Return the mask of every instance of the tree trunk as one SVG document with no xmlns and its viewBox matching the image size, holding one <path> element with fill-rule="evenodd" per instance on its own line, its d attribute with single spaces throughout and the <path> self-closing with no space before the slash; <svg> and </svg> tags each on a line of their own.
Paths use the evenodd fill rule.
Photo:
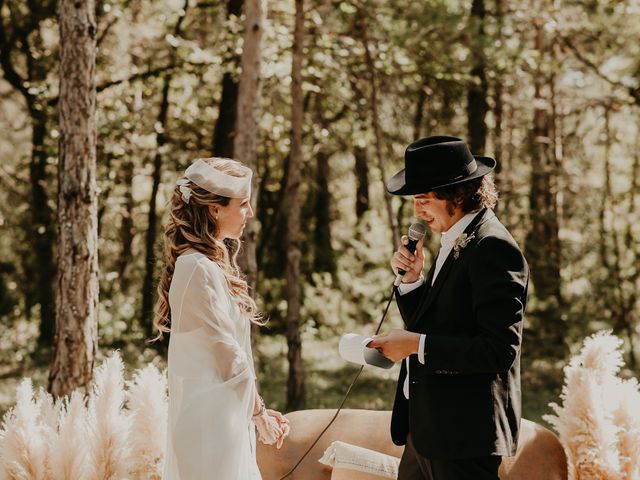
<svg viewBox="0 0 640 480">
<path fill-rule="evenodd" d="M 502 171 L 502 147 L 503 143 L 502 139 L 503 117 L 503 88 L 501 78 L 496 78 L 494 85 L 494 107 L 493 112 L 495 125 L 493 138 L 494 148 L 494 155 L 496 160 L 495 177 L 495 183 L 499 188 L 499 178 Z"/>
<path fill-rule="evenodd" d="M 153 333 L 152 315 L 155 298 L 154 283 L 156 260 L 155 246 L 157 235 L 157 196 L 161 179 L 162 159 L 161 151 L 166 142 L 165 129 L 167 125 L 167 116 L 169 105 L 169 94 L 172 75 L 169 73 L 164 77 L 160 108 L 156 123 L 161 126 L 156 136 L 157 150 L 154 157 L 152 179 L 152 189 L 149 201 L 149 208 L 145 241 L 145 274 L 143 282 L 141 322 L 147 336 L 151 337 Z"/>
<path fill-rule="evenodd" d="M 98 236 L 100 237 L 102 230 L 102 220 L 104 215 L 107 210 L 107 206 L 111 191 L 114 186 L 114 182 L 108 182 L 105 188 L 100 191 L 98 198 Z M 98 143 L 96 151 L 96 161 L 98 172 L 101 164 L 104 162 L 104 171 L 109 173 L 112 169 L 113 155 L 105 154 Z"/>
<path fill-rule="evenodd" d="M 157 194 L 159 189 L 163 159 L 162 154 L 163 148 L 167 142 L 166 132 L 169 103 L 169 95 L 173 76 L 170 70 L 164 76 L 160 107 L 156 123 L 159 127 L 156 136 L 157 149 L 155 154 L 152 178 L 152 189 L 149 201 L 148 226 L 145 238 L 145 275 L 143 280 L 141 325 L 149 339 L 153 334 L 153 308 L 155 297 L 154 280 L 155 276 L 156 258 L 155 246 L 157 235 Z M 173 34 L 177 37 L 181 35 L 181 27 L 190 3 L 186 0 L 175 26 Z M 175 63 L 175 47 L 170 50 L 171 63 Z M 166 343 L 157 342 L 158 347 L 165 347 Z"/>
<path fill-rule="evenodd" d="M 261 271 L 267 277 L 282 277 L 286 268 L 286 247 L 284 238 L 286 234 L 286 201 L 288 174 L 290 159 L 290 154 L 284 158 L 282 169 L 283 173 L 279 180 L 279 185 L 275 192 L 271 192 L 266 189 L 260 189 L 259 194 L 261 207 L 259 212 L 262 231 L 257 243 L 256 254 L 256 259 Z M 270 178 L 265 168 L 264 179 Z"/>
<path fill-rule="evenodd" d="M 52 219 L 54 214 L 48 203 L 48 197 L 45 187 L 50 180 L 46 170 L 46 153 L 44 144 L 46 132 L 46 114 L 32 106 L 31 110 L 32 122 L 32 157 L 30 165 L 30 176 L 32 195 L 32 239 L 34 246 L 36 264 L 33 269 L 36 273 L 36 295 L 40 308 L 41 321 L 38 342 L 41 346 L 51 345 L 54 340 L 54 334 L 56 322 L 56 307 L 54 301 L 54 283 L 56 275 L 56 267 L 54 257 L 54 251 L 55 233 Z"/>
<path fill-rule="evenodd" d="M 237 115 L 238 97 L 239 92 L 238 83 L 230 72 L 225 72 L 223 76 L 222 85 L 222 93 L 219 107 L 219 111 L 214 130 L 213 147 L 213 156 L 222 157 L 234 158 L 234 139 Z M 228 0 L 227 7 L 227 18 L 233 15 L 239 17 L 242 11 L 243 0 Z M 233 63 L 237 62 L 239 58 L 235 57 Z"/>
<path fill-rule="evenodd" d="M 502 71 L 496 71 L 494 85 L 494 105 L 493 112 L 495 125 L 493 138 L 495 161 L 496 159 L 495 178 L 495 185 L 500 191 L 500 174 L 502 170 L 502 150 L 503 140 L 502 136 L 503 118 L 503 87 L 501 75 Z M 497 33 L 496 36 L 498 41 L 502 42 L 502 32 L 504 15 L 503 10 L 502 0 L 496 0 L 495 4 L 496 12 Z"/>
<path fill-rule="evenodd" d="M 605 219 L 608 212 L 612 218 L 616 218 L 616 195 L 612 192 L 611 165 L 611 150 L 612 142 L 617 136 L 611 132 L 611 105 L 606 105 L 604 113 L 604 163 L 604 188 L 599 215 L 600 227 L 600 255 L 606 277 L 603 295 L 606 308 L 611 314 L 613 322 L 613 332 L 618 335 L 626 334 L 629 342 L 629 365 L 633 367 L 636 363 L 633 334 L 634 330 L 633 314 L 637 301 L 637 281 L 640 276 L 640 271 L 633 261 L 633 267 L 625 262 L 625 252 L 633 252 L 635 259 L 640 255 L 632 228 L 636 214 L 635 193 L 638 187 L 638 172 L 640 155 L 636 153 L 632 167 L 631 186 L 629 192 L 629 201 L 628 213 L 624 216 L 628 220 L 623 240 L 621 239 L 614 220 L 607 227 Z"/>
<path fill-rule="evenodd" d="M 121 215 L 122 218 L 120 228 L 120 254 L 117 263 L 117 268 L 120 288 L 123 293 L 127 292 L 129 285 L 129 266 L 133 260 L 132 246 L 135 235 L 135 226 L 133 220 L 134 201 L 132 188 L 134 169 L 133 161 L 128 159 L 123 167 L 123 177 L 122 182 L 125 188 L 124 200 L 124 209 Z"/>
<path fill-rule="evenodd" d="M 632 286 L 629 290 L 630 294 L 626 303 L 627 307 L 626 327 L 626 331 L 629 343 L 629 365 L 631 369 L 635 370 L 637 366 L 637 361 L 634 343 L 634 333 L 636 330 L 636 317 L 634 314 L 635 307 L 638 299 L 638 292 L 635 286 L 640 275 L 640 265 L 637 260 L 640 259 L 640 251 L 639 244 L 633 232 L 633 221 L 631 220 L 636 218 L 637 209 L 636 200 L 639 187 L 638 176 L 640 173 L 640 135 L 636 135 L 636 143 L 634 151 L 634 159 L 631 178 L 632 179 L 629 194 L 629 210 L 627 228 L 625 234 L 625 248 L 629 251 L 634 252 L 634 268 L 629 279 Z"/>
<path fill-rule="evenodd" d="M 61 0 L 59 15 L 61 47 L 60 84 L 60 121 L 61 133 L 58 176 L 58 210 L 59 266 L 57 280 L 57 323 L 54 354 L 49 376 L 48 390 L 55 396 L 69 395 L 76 388 L 87 389 L 91 380 L 97 341 L 97 316 L 99 287 L 98 272 L 97 197 L 96 168 L 96 132 L 95 39 L 96 31 L 94 1 L 78 2 L 71 0 Z"/>
<path fill-rule="evenodd" d="M 331 220 L 330 215 L 331 197 L 329 189 L 329 177 L 330 173 L 329 156 L 325 147 L 321 147 L 316 156 L 317 163 L 316 176 L 316 191 L 315 206 L 314 210 L 316 218 L 316 222 L 314 232 L 314 243 L 315 247 L 314 262 L 314 272 L 328 272 L 335 277 L 336 271 L 336 264 L 334 254 L 331 243 Z"/>
<path fill-rule="evenodd" d="M 607 240 L 607 234 L 606 215 L 609 208 L 609 204 L 611 195 L 610 166 L 610 155 L 609 110 L 605 107 L 604 118 L 605 122 L 604 129 L 604 134 L 606 138 L 604 156 L 603 189 L 601 197 L 599 215 L 599 248 L 600 260 L 606 271 L 610 272 L 614 264 L 610 261 L 609 254 L 610 249 Z"/>
<path fill-rule="evenodd" d="M 426 78 L 425 78 L 418 92 L 418 99 L 416 103 L 416 109 L 414 118 L 414 122 L 413 141 L 417 140 L 421 137 L 421 133 L 424 115 L 424 110 L 427 98 L 426 86 Z"/>
<path fill-rule="evenodd" d="M 531 265 L 531 273 L 537 297 L 541 306 L 539 313 L 541 338 L 552 355 L 564 355 L 566 348 L 565 342 L 566 325 L 560 314 L 562 304 L 560 270 L 560 249 L 557 200 L 557 165 L 552 137 L 553 124 L 554 120 L 550 114 L 552 101 L 548 92 L 549 77 L 542 64 L 548 56 L 549 49 L 544 36 L 544 27 L 536 23 L 536 48 L 540 53 L 539 65 L 534 78 L 534 124 L 530 134 L 530 143 L 532 155 L 531 164 L 530 214 L 532 223 L 526 244 L 527 256 Z"/>
<path fill-rule="evenodd" d="M 131 270 L 134 258 L 133 249 L 133 243 L 137 232 L 134 222 L 134 215 L 135 203 L 133 193 L 133 183 L 135 168 L 134 157 L 129 154 L 121 168 L 121 173 L 118 177 L 118 183 L 124 187 L 124 208 L 121 212 L 121 222 L 119 231 L 120 245 L 120 252 L 115 267 L 118 274 L 118 287 L 122 293 L 127 294 L 130 286 L 131 278 Z M 134 94 L 126 102 L 128 113 L 133 116 L 138 115 L 143 107 L 140 85 L 134 87 Z M 135 50 L 131 50 L 129 54 L 131 58 L 131 64 L 139 71 L 144 70 L 144 58 Z M 143 4 L 134 2 L 131 6 L 131 15 L 134 23 L 140 22 L 143 14 Z"/>
<path fill-rule="evenodd" d="M 287 410 L 298 410 L 304 408 L 305 400 L 304 369 L 300 331 L 301 289 L 302 280 L 300 273 L 301 248 L 300 243 L 300 194 L 302 151 L 303 99 L 302 84 L 302 71 L 304 28 L 304 9 L 303 0 L 295 0 L 295 23 L 293 45 L 292 74 L 292 135 L 290 160 L 288 172 L 286 205 L 288 213 L 286 242 L 287 250 L 286 285 L 287 311 L 287 336 L 289 371 L 287 386 Z"/>
<path fill-rule="evenodd" d="M 225 72 L 222 81 L 222 94 L 219 108 L 219 112 L 214 129 L 213 150 L 213 155 L 217 157 L 234 158 L 234 147 L 235 127 L 237 120 L 238 83 L 229 72 Z"/>
<path fill-rule="evenodd" d="M 356 193 L 356 213 L 357 221 L 360 222 L 363 216 L 370 208 L 368 152 L 366 147 L 362 145 L 359 139 L 353 138 L 353 153 L 355 161 Z M 366 98 L 359 84 L 360 73 L 355 71 L 350 71 L 349 78 L 353 97 L 352 102 L 355 106 L 356 120 L 353 124 L 352 137 L 358 137 L 366 136 L 367 113 L 365 104 L 360 100 Z"/>
<path fill-rule="evenodd" d="M 468 89 L 468 100 L 467 109 L 469 146 L 472 154 L 483 155 L 486 146 L 487 128 L 485 118 L 488 110 L 487 97 L 488 89 L 485 68 L 484 39 L 484 25 L 485 11 L 484 0 L 473 0 L 471 11 L 470 29 L 472 42 L 471 49 L 473 57 L 475 61 L 471 71 L 471 83 Z"/>
<path fill-rule="evenodd" d="M 252 191 L 251 204 L 253 209 L 256 213 L 259 207 L 257 203 L 258 196 L 257 189 L 259 188 L 257 170 L 256 141 L 258 134 L 257 116 L 261 86 L 261 53 L 265 14 L 263 0 L 245 0 L 245 16 L 243 49 L 241 62 L 242 72 L 240 79 L 237 112 L 236 133 L 234 143 L 235 158 L 253 170 Z M 257 228 L 255 220 L 247 223 L 244 233 L 244 249 L 239 259 L 241 268 L 246 275 L 251 294 L 255 297 L 257 285 L 257 273 L 256 252 Z"/>
<path fill-rule="evenodd" d="M 314 218 L 313 227 L 313 264 L 307 266 L 307 271 L 310 267 L 315 272 L 329 272 L 335 280 L 336 266 L 334 253 L 331 242 L 331 196 L 329 187 L 330 167 L 329 161 L 330 157 L 329 148 L 323 140 L 317 146 L 314 184 L 310 189 L 303 215 L 304 218 Z M 314 128 L 323 131 L 329 131 L 336 117 L 332 119 L 325 115 L 325 95 L 318 94 L 314 96 L 315 101 L 314 106 L 315 117 L 314 122 Z M 309 32 L 312 38 L 317 38 L 317 29 Z"/>
<path fill-rule="evenodd" d="M 498 212 L 506 218 L 509 223 L 513 225 L 515 221 L 508 220 L 518 217 L 517 198 L 515 194 L 514 177 L 512 173 L 514 169 L 512 168 L 517 157 L 514 139 L 514 117 L 516 108 L 508 102 L 503 104 L 502 122 L 502 132 L 504 132 L 504 138 L 503 147 L 500 158 L 501 171 L 497 178 L 502 200 L 498 205 Z M 505 92 L 507 98 L 511 98 L 512 88 L 508 88 Z"/>
<path fill-rule="evenodd" d="M 383 185 L 383 193 L 391 234 L 391 245 L 394 250 L 400 239 L 399 230 L 397 220 L 393 211 L 391 195 L 386 191 L 387 179 L 385 170 L 383 136 L 379 120 L 377 88 L 377 76 L 367 32 L 368 28 L 366 20 L 366 13 L 362 9 L 358 14 L 360 23 L 359 28 L 363 44 L 365 55 L 365 60 L 369 77 L 370 85 L 370 99 L 369 103 L 371 110 L 371 118 L 374 134 L 376 155 Z"/>
<path fill-rule="evenodd" d="M 362 217 L 370 208 L 369 187 L 368 165 L 367 152 L 365 148 L 356 145 L 354 148 L 355 165 L 356 187 L 356 215 L 359 222 Z"/>
</svg>

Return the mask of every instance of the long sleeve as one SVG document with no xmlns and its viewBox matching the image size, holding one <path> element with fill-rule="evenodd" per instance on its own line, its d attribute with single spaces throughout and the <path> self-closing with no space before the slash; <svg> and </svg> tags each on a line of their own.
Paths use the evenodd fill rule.
<svg viewBox="0 0 640 480">
<path fill-rule="evenodd" d="M 239 337 L 242 330 L 233 319 L 231 315 L 235 307 L 223 283 L 224 279 L 219 268 L 207 260 L 202 260 L 194 265 L 186 287 L 181 304 L 181 330 L 186 331 L 201 330 L 202 339 L 207 345 L 207 349 L 213 360 L 213 365 L 208 366 L 216 371 L 221 381 L 228 381 L 239 375 L 249 368 L 251 360 L 243 347 L 244 339 Z"/>
<path fill-rule="evenodd" d="M 402 294 L 396 287 L 396 301 L 401 315 L 406 326 L 409 325 L 413 316 L 416 311 L 422 295 L 427 285 L 423 282 L 419 286 L 406 293 Z"/>
<path fill-rule="evenodd" d="M 397 288 L 398 294 L 401 296 L 409 293 L 423 284 L 425 280 L 423 275 L 421 274 L 419 278 L 415 282 L 409 283 L 401 283 Z"/>
</svg>

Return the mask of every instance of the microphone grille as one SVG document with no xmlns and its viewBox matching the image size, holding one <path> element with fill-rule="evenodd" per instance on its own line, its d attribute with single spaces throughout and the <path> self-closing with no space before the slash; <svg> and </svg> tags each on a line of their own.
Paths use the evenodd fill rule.
<svg viewBox="0 0 640 480">
<path fill-rule="evenodd" d="M 408 236 L 411 240 L 419 241 L 423 239 L 426 233 L 426 227 L 424 224 L 416 222 L 411 225 L 409 229 Z"/>
</svg>

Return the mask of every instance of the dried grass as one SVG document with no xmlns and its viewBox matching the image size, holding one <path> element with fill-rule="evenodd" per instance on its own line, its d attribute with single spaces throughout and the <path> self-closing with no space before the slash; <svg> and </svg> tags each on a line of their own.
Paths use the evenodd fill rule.
<svg viewBox="0 0 640 480">
<path fill-rule="evenodd" d="M 87 405 L 82 393 L 75 391 L 70 396 L 56 401 L 41 388 L 34 397 L 31 379 L 24 379 L 18 388 L 16 405 L 5 414 L 0 432 L 0 480 L 160 480 L 164 458 L 167 415 L 166 376 L 151 365 L 134 373 L 126 391 L 123 376 L 124 366 L 117 351 L 97 369 Z"/>
<path fill-rule="evenodd" d="M 5 415 L 2 428 L 3 436 L 0 453 L 0 462 L 3 466 L 4 474 L 7 478 L 18 480 L 41 480 L 45 478 L 46 445 L 42 426 L 38 421 L 40 409 L 40 403 L 34 401 L 32 383 L 30 379 L 23 379 L 17 390 L 17 404 Z"/>
<path fill-rule="evenodd" d="M 130 438 L 132 454 L 131 472 L 134 478 L 142 480 L 161 480 L 167 427 L 168 404 L 167 397 L 167 383 L 166 376 L 160 373 L 154 365 L 149 365 L 136 373 L 128 386 L 128 408 L 131 413 L 131 431 Z"/>
<path fill-rule="evenodd" d="M 89 444 L 90 448 L 90 479 L 101 480 L 119 480 L 127 476 L 129 464 L 129 414 L 123 411 L 123 406 L 125 397 L 123 373 L 124 366 L 117 351 L 103 363 L 95 372 L 95 380 L 89 400 L 88 413 Z"/>
<path fill-rule="evenodd" d="M 623 380 L 618 375 L 623 363 L 621 348 L 622 341 L 608 332 L 599 332 L 586 339 L 580 352 L 565 368 L 565 383 L 561 395 L 562 404 L 549 404 L 555 414 L 544 417 L 557 431 L 568 455 L 569 480 L 635 480 L 639 479 L 640 457 L 640 393 L 636 380 Z"/>
</svg>

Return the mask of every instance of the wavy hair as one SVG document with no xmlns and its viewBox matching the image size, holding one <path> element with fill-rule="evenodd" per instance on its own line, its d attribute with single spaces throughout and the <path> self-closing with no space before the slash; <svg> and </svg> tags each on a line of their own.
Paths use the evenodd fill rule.
<svg viewBox="0 0 640 480">
<path fill-rule="evenodd" d="M 459 205 L 464 213 L 469 213 L 484 208 L 494 208 L 497 203 L 499 195 L 494 183 L 490 175 L 485 176 L 463 183 L 441 188 L 433 191 L 436 198 L 447 201 L 447 211 L 453 217 L 455 207 Z"/>
<path fill-rule="evenodd" d="M 153 341 L 161 339 L 164 333 L 170 332 L 171 316 L 169 301 L 169 290 L 178 256 L 189 249 L 194 249 L 204 254 L 222 269 L 232 298 L 243 313 L 247 315 L 252 323 L 263 325 L 262 316 L 259 312 L 255 302 L 249 293 L 248 285 L 237 264 L 237 256 L 242 242 L 228 239 L 224 241 L 216 238 L 219 229 L 215 218 L 210 211 L 209 206 L 215 204 L 226 206 L 230 203 L 230 198 L 214 194 L 189 181 L 186 186 L 192 190 L 188 204 L 183 200 L 179 185 L 176 185 L 170 202 L 169 215 L 164 234 L 164 254 L 165 264 L 157 289 L 158 297 L 155 305 L 153 325 L 159 332 Z M 239 168 L 242 164 L 230 159 L 213 157 L 204 159 L 206 163 L 223 172 L 233 176 L 242 177 L 247 173 Z"/>
</svg>

